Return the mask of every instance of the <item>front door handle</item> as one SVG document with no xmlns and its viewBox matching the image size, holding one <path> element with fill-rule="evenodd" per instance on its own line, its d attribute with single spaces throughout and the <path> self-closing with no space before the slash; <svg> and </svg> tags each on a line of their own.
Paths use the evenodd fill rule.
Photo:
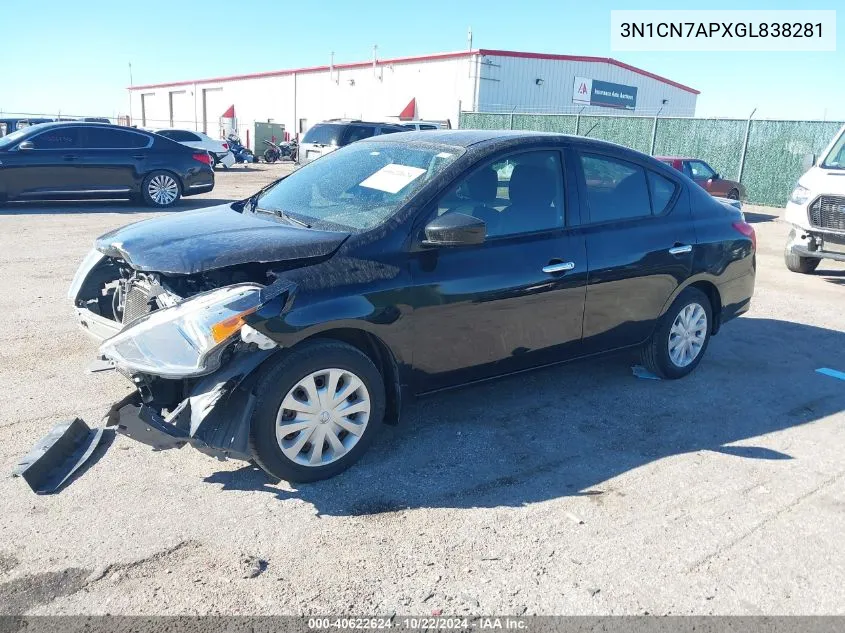
<svg viewBox="0 0 845 633">
<path fill-rule="evenodd" d="M 74 161 L 78 159 L 78 155 L 68 154 L 63 156 L 64 161 Z"/>
<path fill-rule="evenodd" d="M 667 251 L 672 255 L 678 255 L 692 252 L 692 245 L 676 245 Z"/>
<path fill-rule="evenodd" d="M 142 154 L 135 154 L 137 155 L 133 155 L 133 158 L 137 160 L 142 160 L 146 158 L 146 155 Z"/>
<path fill-rule="evenodd" d="M 569 271 L 575 268 L 575 262 L 561 262 L 551 262 L 547 265 L 542 268 L 542 271 L 545 273 L 551 274 Z"/>
</svg>

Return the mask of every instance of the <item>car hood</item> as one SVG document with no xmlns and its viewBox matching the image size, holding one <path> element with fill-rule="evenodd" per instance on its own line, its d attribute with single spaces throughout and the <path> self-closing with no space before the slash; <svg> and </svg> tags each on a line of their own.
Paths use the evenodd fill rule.
<svg viewBox="0 0 845 633">
<path fill-rule="evenodd" d="M 826 169 L 819 167 L 813 167 L 799 178 L 798 184 L 810 190 L 812 197 L 822 194 L 835 195 L 845 195 L 845 170 L 831 169 Z"/>
<path fill-rule="evenodd" d="M 132 224 L 105 234 L 96 240 L 94 248 L 108 256 L 120 258 L 136 270 L 169 274 L 186 275 L 249 263 L 289 262 L 300 259 L 324 258 L 331 255 L 349 237 L 348 233 L 300 228 L 288 225 L 269 215 L 238 212 L 229 204 L 199 210 L 181 212 Z"/>
</svg>

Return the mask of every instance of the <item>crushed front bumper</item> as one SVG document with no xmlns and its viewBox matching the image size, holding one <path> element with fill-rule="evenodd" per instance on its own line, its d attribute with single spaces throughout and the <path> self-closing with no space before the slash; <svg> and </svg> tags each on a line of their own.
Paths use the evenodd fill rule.
<svg viewBox="0 0 845 633">
<path fill-rule="evenodd" d="M 91 428 L 80 419 L 58 424 L 17 464 L 12 474 L 22 477 L 34 491 L 40 494 L 57 492 L 93 455 L 108 428 L 158 450 L 180 448 L 188 444 L 204 453 L 219 459 L 251 460 L 249 445 L 250 422 L 255 404 L 254 386 L 260 365 L 277 350 L 259 350 L 238 352 L 223 367 L 195 383 L 185 398 L 165 417 L 157 407 L 143 401 L 142 390 L 134 392 L 111 407 L 104 419 L 104 428 Z"/>
</svg>

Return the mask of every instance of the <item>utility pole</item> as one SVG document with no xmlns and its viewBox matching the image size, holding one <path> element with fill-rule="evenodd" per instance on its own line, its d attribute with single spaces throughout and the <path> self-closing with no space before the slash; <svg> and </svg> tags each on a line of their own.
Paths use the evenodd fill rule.
<svg viewBox="0 0 845 633">
<path fill-rule="evenodd" d="M 741 183 L 741 181 L 746 156 L 751 124 L 752 120 L 757 108 L 755 107 L 749 116 L 747 121 L 743 144 L 739 167 L 738 170 L 737 181 Z"/>
<path fill-rule="evenodd" d="M 130 61 L 128 64 L 129 72 L 130 83 L 129 98 L 129 124 L 130 128 L 134 123 L 132 104 L 132 91 L 131 89 L 133 85 L 132 65 Z"/>
</svg>

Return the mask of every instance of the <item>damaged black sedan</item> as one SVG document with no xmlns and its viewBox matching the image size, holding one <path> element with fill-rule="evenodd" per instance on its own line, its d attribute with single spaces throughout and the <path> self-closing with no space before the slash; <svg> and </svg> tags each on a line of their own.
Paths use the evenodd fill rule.
<svg viewBox="0 0 845 633">
<path fill-rule="evenodd" d="M 447 131 L 399 134 L 352 144 L 308 165 L 241 202 L 139 222 L 102 236 L 77 272 L 69 291 L 80 325 L 100 341 L 98 369 L 120 371 L 138 390 L 112 411 L 111 421 L 120 432 L 160 449 L 190 445 L 214 456 L 253 460 L 272 476 L 293 481 L 315 481 L 339 473 L 361 456 L 384 423 L 397 423 L 404 398 L 624 347 L 641 347 L 647 368 L 665 378 L 680 378 L 695 369 L 720 325 L 748 309 L 754 285 L 754 234 L 739 210 L 720 204 L 686 177 L 647 156 L 609 143 L 559 135 L 500 132 Z"/>
</svg>

